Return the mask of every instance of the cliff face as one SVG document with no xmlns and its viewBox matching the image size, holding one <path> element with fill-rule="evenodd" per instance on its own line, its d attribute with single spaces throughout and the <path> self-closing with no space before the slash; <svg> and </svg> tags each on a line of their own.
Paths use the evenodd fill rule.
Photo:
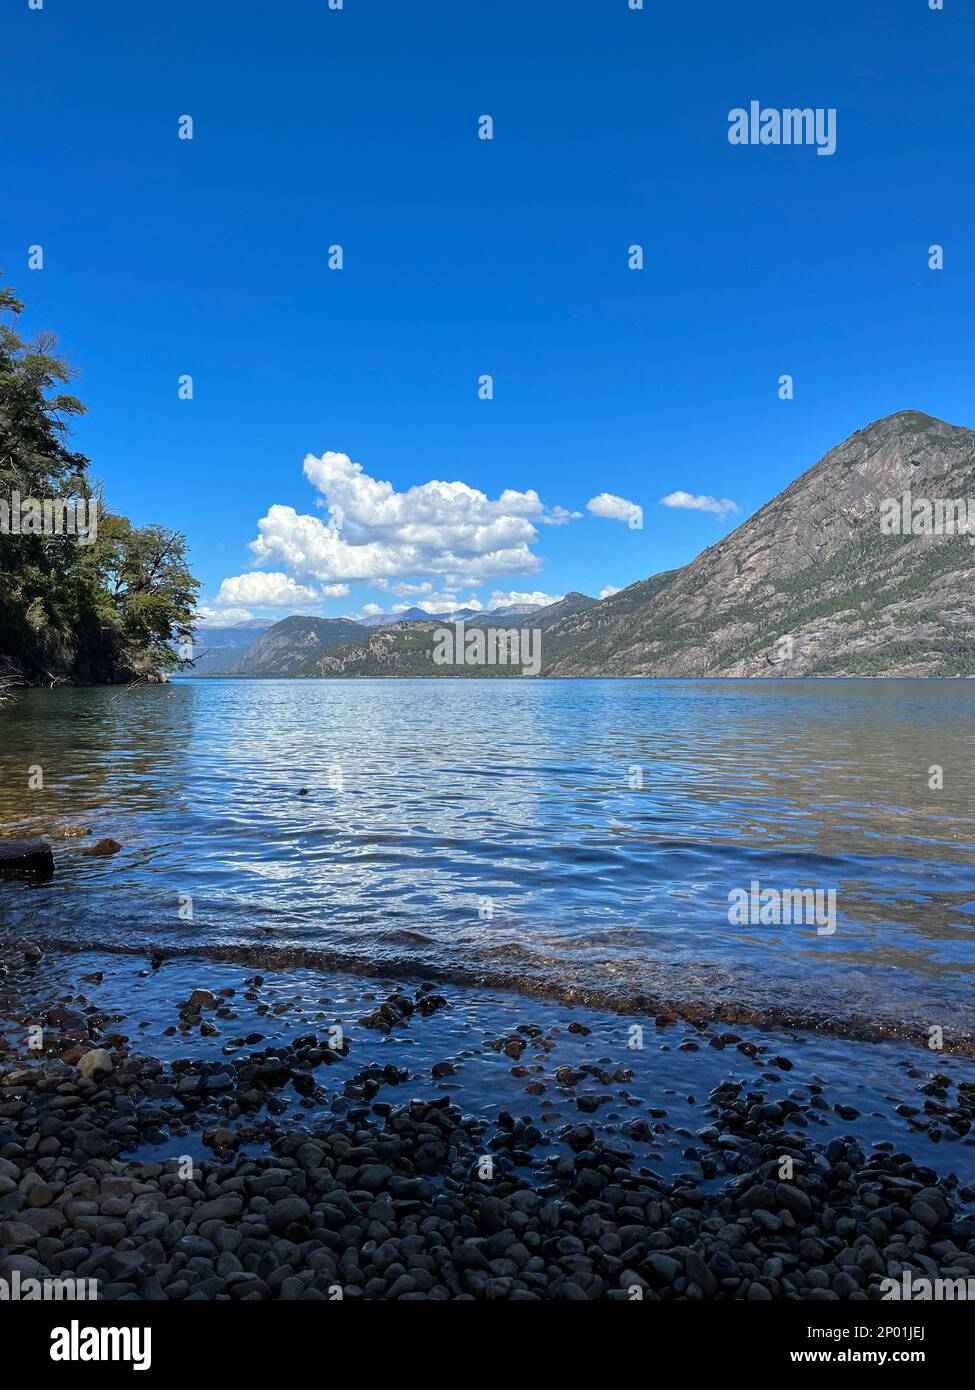
<svg viewBox="0 0 975 1390">
<path fill-rule="evenodd" d="M 228 669 L 227 674 L 250 676 L 290 676 L 316 657 L 346 642 L 363 631 L 360 625 L 350 620 L 293 616 L 271 626 L 243 653 L 237 663 Z"/>
<path fill-rule="evenodd" d="M 641 583 L 555 625 L 542 659 L 546 675 L 652 676 L 975 675 L 975 550 L 965 535 L 883 535 L 880 504 L 885 498 L 975 499 L 975 432 L 907 410 L 870 425 L 844 441 L 732 533 L 684 568 Z"/>
</svg>

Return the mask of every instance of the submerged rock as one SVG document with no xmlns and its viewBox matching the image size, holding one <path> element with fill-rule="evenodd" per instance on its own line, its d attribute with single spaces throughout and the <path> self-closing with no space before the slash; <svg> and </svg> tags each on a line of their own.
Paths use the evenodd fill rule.
<svg viewBox="0 0 975 1390">
<path fill-rule="evenodd" d="M 0 878 L 30 877 L 35 878 L 50 877 L 54 871 L 54 860 L 50 846 L 42 839 L 18 840 L 0 840 Z"/>
</svg>

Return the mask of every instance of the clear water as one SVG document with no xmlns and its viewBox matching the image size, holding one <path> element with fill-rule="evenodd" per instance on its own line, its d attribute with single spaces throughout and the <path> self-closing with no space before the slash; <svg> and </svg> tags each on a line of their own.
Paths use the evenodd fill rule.
<svg viewBox="0 0 975 1390">
<path fill-rule="evenodd" d="M 965 681 L 722 682 L 550 681 L 517 680 L 181 681 L 157 688 L 26 691 L 0 711 L 0 835 L 46 834 L 54 841 L 58 871 L 48 884 L 0 883 L 0 923 L 13 933 L 99 949 L 280 953 L 282 959 L 378 973 L 417 972 L 631 1008 L 673 1000 L 741 1006 L 781 1018 L 914 1029 L 942 1026 L 948 1039 L 975 1035 L 975 855 L 975 685 Z M 814 925 L 731 925 L 728 894 L 755 881 L 764 888 L 836 890 L 836 931 L 821 935 Z M 104 835 L 123 845 L 111 858 L 88 857 L 85 848 Z M 943 768 L 944 788 L 929 787 L 931 765 Z M 43 788 L 29 790 L 30 768 L 43 768 Z"/>
</svg>

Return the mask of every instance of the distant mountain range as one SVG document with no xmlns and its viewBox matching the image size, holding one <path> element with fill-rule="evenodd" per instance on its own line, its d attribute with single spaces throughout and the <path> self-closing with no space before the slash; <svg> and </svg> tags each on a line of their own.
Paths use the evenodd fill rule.
<svg viewBox="0 0 975 1390">
<path fill-rule="evenodd" d="M 213 674 L 224 674 L 239 661 L 264 630 L 274 625 L 274 620 L 252 619 L 225 627 L 205 627 L 198 629 L 195 635 L 196 656 L 193 669 L 187 673 L 198 676 Z"/>
<path fill-rule="evenodd" d="M 193 674 L 329 676 L 504 676 L 510 667 L 438 663 L 433 660 L 436 630 L 462 619 L 466 630 L 532 628 L 541 632 L 541 674 L 552 676 L 752 677 L 757 676 L 975 676 L 975 550 L 967 534 L 886 534 L 881 525 L 881 502 L 909 493 L 917 500 L 973 500 L 969 515 L 975 523 L 975 433 L 916 411 L 903 411 L 870 425 L 843 442 L 725 538 L 682 568 L 655 575 L 600 601 L 576 592 L 547 607 L 516 605 L 490 612 L 429 615 L 418 609 L 363 621 L 293 617 L 272 625 L 200 630 L 199 639 L 208 652 Z"/>
<path fill-rule="evenodd" d="M 448 618 L 447 613 L 438 613 L 430 614 L 417 607 L 412 607 L 398 613 L 384 613 L 359 620 L 361 626 L 368 628 L 389 626 L 404 622 L 415 621 L 440 621 Z M 469 608 L 457 609 L 453 615 L 448 615 L 458 619 L 475 617 L 481 611 Z"/>
</svg>

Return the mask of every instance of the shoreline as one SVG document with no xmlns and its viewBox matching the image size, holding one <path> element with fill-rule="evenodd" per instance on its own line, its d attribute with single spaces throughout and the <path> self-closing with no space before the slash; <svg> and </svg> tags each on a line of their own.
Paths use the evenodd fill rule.
<svg viewBox="0 0 975 1390">
<path fill-rule="evenodd" d="M 301 970 L 348 975 L 364 980 L 391 978 L 475 990 L 498 990 L 530 1000 L 580 1006 L 628 1018 L 639 1015 L 691 1023 L 810 1032 L 854 1043 L 899 1042 L 929 1052 L 929 1035 L 920 1023 L 902 1016 L 879 1017 L 833 1010 L 802 1010 L 765 1000 L 753 1003 L 645 991 L 623 994 L 615 990 L 555 979 L 528 957 L 523 958 L 524 974 L 492 969 L 482 960 L 466 967 L 453 963 L 447 967 L 388 950 L 379 962 L 333 948 L 235 943 L 226 945 L 204 944 L 182 945 L 100 944 L 98 950 L 107 957 L 151 961 L 154 969 L 164 964 L 191 965 L 197 961 L 279 973 Z M 49 956 L 90 954 L 90 942 L 34 934 L 28 943 L 20 936 L 8 938 L 7 949 L 29 946 Z M 938 1054 L 975 1059 L 975 1034 L 944 1027 Z"/>
<path fill-rule="evenodd" d="M 95 951 L 54 962 L 31 961 L 7 942 L 0 958 L 0 1276 L 98 1278 L 102 1298 L 468 1300 L 881 1299 L 887 1280 L 975 1277 L 975 1071 L 964 1058 L 933 1056 L 895 1042 L 863 1043 L 750 1028 L 733 1034 L 704 1022 L 610 1016 L 583 1006 L 426 981 L 418 985 L 295 969 L 266 979 L 221 961 L 164 961 L 158 969 Z M 31 1024 L 43 1028 L 43 1053 L 31 1055 L 24 1043 Z M 77 1061 L 107 1051 L 112 1070 L 102 1075 L 95 1062 Z"/>
</svg>

